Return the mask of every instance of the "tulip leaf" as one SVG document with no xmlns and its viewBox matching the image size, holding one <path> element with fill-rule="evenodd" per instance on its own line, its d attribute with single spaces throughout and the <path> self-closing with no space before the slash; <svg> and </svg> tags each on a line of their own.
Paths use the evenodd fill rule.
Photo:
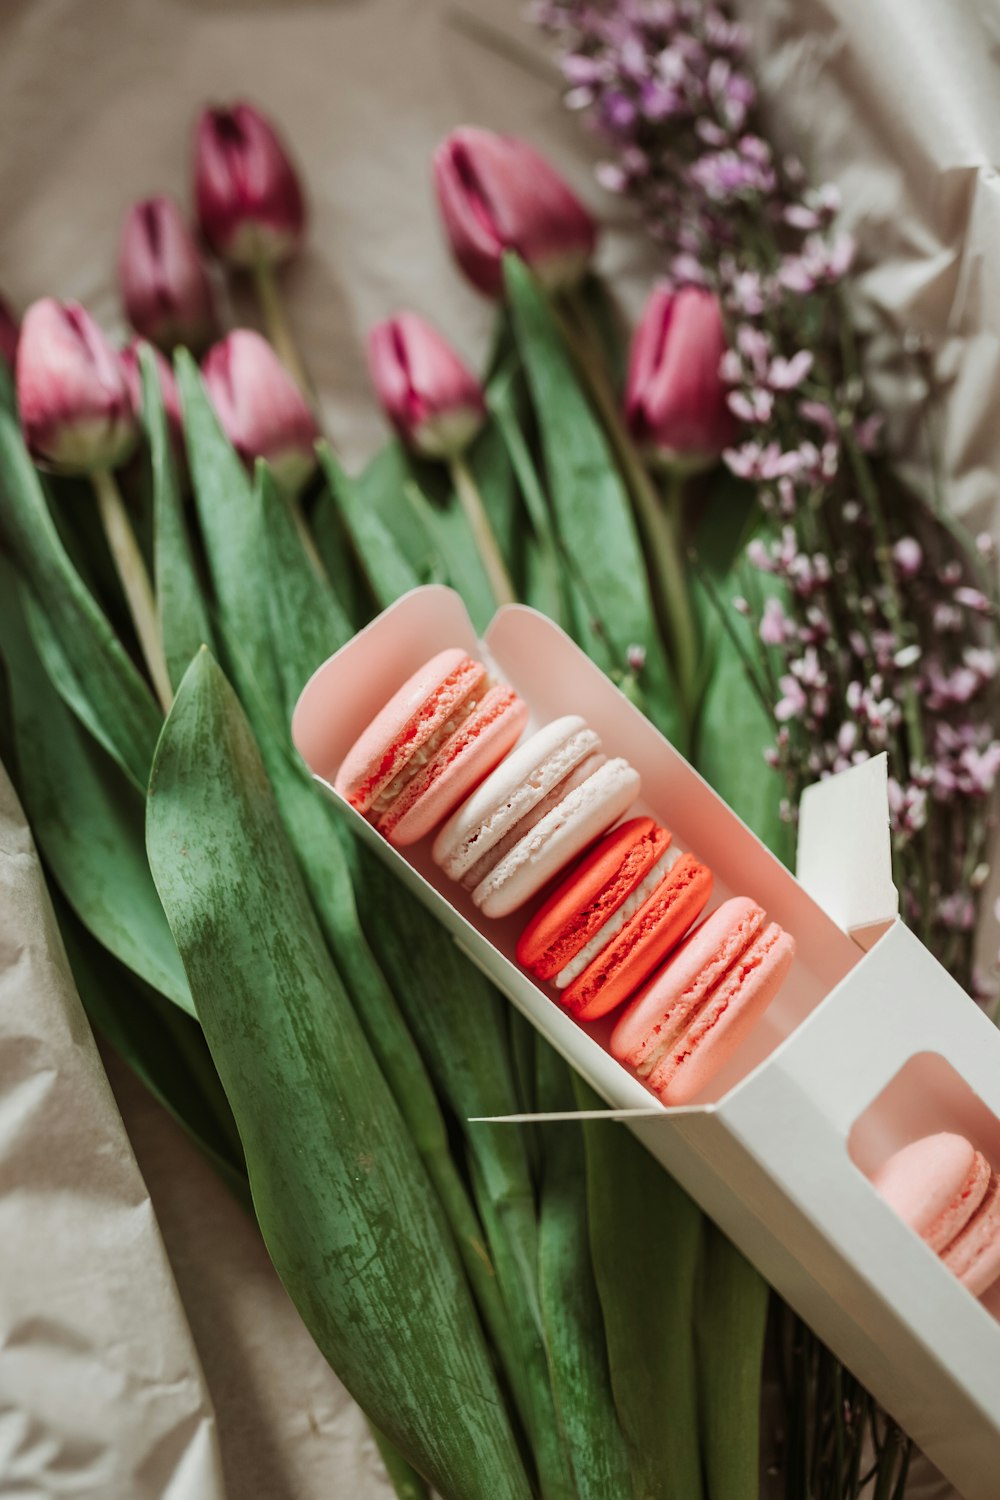
<svg viewBox="0 0 1000 1500">
<path fill-rule="evenodd" d="M 94 738 L 110 753 L 138 788 L 144 789 L 162 717 L 146 683 L 71 562 L 54 525 L 39 478 L 25 448 L 17 423 L 9 410 L 0 408 L 0 535 L 8 547 L 23 584 L 28 622 L 37 650 L 57 691 Z M 92 524 L 99 526 L 95 505 Z"/>
<path fill-rule="evenodd" d="M 236 674 L 234 651 L 270 702 L 278 703 L 278 682 L 265 613 L 261 613 L 262 590 L 247 585 L 261 578 L 266 565 L 260 542 L 260 512 L 249 476 L 218 422 L 196 364 L 187 350 L 179 350 L 175 359 L 178 386 L 183 406 L 185 436 L 197 511 L 217 607 L 221 638 L 232 670 Z"/>
<path fill-rule="evenodd" d="M 528 1500 L 530 1490 L 488 1358 L 480 1327 L 434 1193 L 328 954 L 286 837 L 256 745 L 234 694 L 207 651 L 202 651 L 183 680 L 158 746 L 148 798 L 147 841 L 154 878 L 184 961 L 206 1036 L 243 1139 L 257 1218 L 274 1265 L 320 1348 L 374 1423 L 446 1500 Z"/>
<path fill-rule="evenodd" d="M 399 546 L 373 506 L 366 502 L 358 482 L 347 475 L 328 444 L 321 442 L 318 446 L 319 457 L 333 496 L 351 539 L 355 552 L 379 607 L 385 607 L 423 581 Z M 401 490 L 397 501 L 401 507 L 405 504 Z"/>
<path fill-rule="evenodd" d="M 319 559 L 314 555 L 291 508 L 293 503 L 280 496 L 267 465 L 259 459 L 255 479 L 256 496 L 261 515 L 261 539 L 267 570 L 265 593 L 276 672 L 281 686 L 283 707 L 289 720 L 302 689 L 313 672 L 354 634 L 352 625 L 342 610 L 327 579 L 318 570 Z"/>
<path fill-rule="evenodd" d="M 601 623 L 590 646 L 597 661 L 617 681 L 628 675 L 628 647 L 639 646 L 646 652 L 641 685 L 648 714 L 668 737 L 677 738 L 680 724 L 663 647 L 656 632 L 643 555 L 627 495 L 603 431 L 581 388 L 548 301 L 532 275 L 514 256 L 505 257 L 506 281 L 518 342 L 535 411 L 558 534 L 585 605 L 586 615 Z"/>
<path fill-rule="evenodd" d="M 419 576 L 433 570 L 434 543 L 419 517 L 404 504 L 404 492 L 408 481 L 415 476 L 420 490 L 436 499 L 443 498 L 447 489 L 445 471 L 441 464 L 416 459 L 398 438 L 393 437 L 373 457 L 356 478 L 355 482 L 361 501 L 376 514 L 393 538 L 399 550 L 413 564 Z"/>
<path fill-rule="evenodd" d="M 693 1327 L 696 1277 L 702 1227 L 701 1211 L 645 1149 L 618 1123 L 591 1121 L 583 1124 L 586 1146 L 590 1248 L 606 1333 L 611 1382 L 619 1418 L 627 1442 L 635 1495 L 666 1500 L 702 1500 Z M 581 1080 L 573 1079 L 579 1109 L 601 1108 L 601 1101 Z"/>
<path fill-rule="evenodd" d="M 421 520 L 440 560 L 444 579 L 461 595 L 477 632 L 483 633 L 496 610 L 497 603 L 467 522 L 454 495 L 442 504 L 429 500 L 419 487 L 415 477 L 410 477 L 405 488 L 405 499 Z"/>
<path fill-rule="evenodd" d="M 11 685 L 19 789 L 36 839 L 59 888 L 85 928 L 124 965 L 192 1016 L 194 1008 L 187 980 L 152 881 L 145 854 L 143 826 L 143 798 L 119 768 L 83 730 L 46 677 L 17 608 L 16 592 L 7 564 L 0 567 L 0 626 Z"/>
<path fill-rule="evenodd" d="M 699 1396 L 703 1458 L 709 1500 L 759 1500 L 761 1381 L 769 1288 L 754 1268 L 714 1225 L 706 1219 L 696 1320 Z"/>
<path fill-rule="evenodd" d="M 330 489 L 326 486 L 317 497 L 311 513 L 311 527 L 316 546 L 336 597 L 347 614 L 354 629 L 360 629 L 369 621 L 376 609 L 374 596 L 356 556 L 355 549 L 341 512 Z"/>
<path fill-rule="evenodd" d="M 204 590 L 196 569 L 184 513 L 184 508 L 155 357 L 150 347 L 144 344 L 140 351 L 144 422 L 149 442 L 154 524 L 154 568 L 157 611 L 171 685 L 175 690 L 195 653 L 203 643 L 215 647 L 214 635 L 204 599 Z"/>
</svg>

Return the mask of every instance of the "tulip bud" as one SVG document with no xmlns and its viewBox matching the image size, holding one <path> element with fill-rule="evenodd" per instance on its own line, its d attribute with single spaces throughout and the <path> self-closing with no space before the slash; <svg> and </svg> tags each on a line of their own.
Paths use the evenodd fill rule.
<svg viewBox="0 0 1000 1500">
<path fill-rule="evenodd" d="M 585 273 L 596 242 L 596 227 L 591 216 L 553 167 L 526 142 L 474 127 L 463 127 L 451 133 L 437 148 L 433 161 L 434 179 L 442 215 L 455 259 L 470 281 L 486 295 L 498 296 L 503 288 L 502 257 L 505 250 L 516 252 L 548 288 L 556 290 L 575 285 Z"/>
<path fill-rule="evenodd" d="M 126 317 L 138 334 L 167 352 L 180 343 L 200 352 L 215 334 L 215 322 L 212 294 L 206 271 L 178 205 L 169 197 L 156 197 L 135 204 L 126 216 L 121 237 L 118 271 Z"/>
<path fill-rule="evenodd" d="M 451 457 L 463 451 L 478 433 L 485 417 L 485 403 L 480 384 L 446 341 L 429 323 L 415 314 L 406 312 L 373 328 L 368 340 L 369 366 L 374 386 L 384 411 L 404 441 L 418 452 L 433 458 Z"/>
<path fill-rule="evenodd" d="M 222 260 L 241 268 L 275 264 L 289 258 L 300 245 L 305 225 L 305 205 L 297 174 L 270 123 L 252 105 L 236 104 L 229 108 L 205 108 L 197 124 L 195 159 L 195 188 L 198 216 L 205 240 Z"/>
<path fill-rule="evenodd" d="M 7 365 L 10 370 L 14 371 L 19 335 L 19 329 L 17 321 L 13 315 L 4 299 L 0 296 L 0 357 Z"/>
<path fill-rule="evenodd" d="M 638 445 L 663 460 L 691 471 L 712 465 L 732 439 L 736 427 L 726 399 L 726 390 L 720 374 L 720 362 L 727 346 L 718 299 L 707 290 L 691 286 L 675 291 L 661 286 L 653 290 L 633 339 L 628 374 L 625 411 L 627 424 Z"/>
<path fill-rule="evenodd" d="M 137 428 L 119 357 L 95 321 L 80 305 L 46 298 L 31 304 L 22 321 L 16 361 L 16 382 L 19 411 L 27 444 L 36 461 L 70 473 L 85 473 L 116 468 L 129 456 L 137 437 Z"/>
<path fill-rule="evenodd" d="M 179 454 L 183 451 L 183 430 L 181 406 L 173 369 L 158 349 L 152 348 L 165 412 L 172 442 L 175 452 Z M 141 422 L 143 411 L 143 393 L 139 353 L 143 340 L 135 339 L 121 351 L 120 360 L 136 422 Z"/>
<path fill-rule="evenodd" d="M 255 331 L 242 329 L 234 331 L 208 351 L 202 366 L 204 380 L 222 428 L 247 467 L 252 469 L 255 457 L 263 457 L 270 466 L 279 489 L 286 494 L 295 494 L 316 467 L 315 443 L 321 434 L 308 404 L 267 341 Z"/>
</svg>

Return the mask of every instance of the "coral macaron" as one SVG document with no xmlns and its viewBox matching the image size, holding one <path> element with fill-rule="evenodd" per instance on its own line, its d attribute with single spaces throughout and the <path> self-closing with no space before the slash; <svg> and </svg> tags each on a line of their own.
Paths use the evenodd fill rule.
<svg viewBox="0 0 1000 1500">
<path fill-rule="evenodd" d="M 629 1066 L 665 1104 L 680 1105 L 694 1098 L 726 1063 L 776 995 L 792 964 L 795 942 L 777 923 L 768 923 L 763 908 L 744 897 L 727 900 L 696 929 L 621 1016 L 610 1038 L 612 1056 Z"/>
<path fill-rule="evenodd" d="M 394 845 L 406 846 L 428 835 L 510 751 L 527 723 L 528 708 L 508 684 L 492 684 L 485 666 L 457 647 L 438 653 L 407 680 L 363 732 L 342 761 L 334 787 Z"/>
<path fill-rule="evenodd" d="M 615 829 L 597 844 L 528 924 L 517 946 L 517 960 L 537 978 L 560 989 L 560 1003 L 576 1017 L 589 1022 L 609 1013 L 633 994 L 681 938 L 706 905 L 712 886 L 712 873 L 689 854 L 680 854 L 671 847 L 671 833 L 648 817 L 636 817 Z"/>
</svg>

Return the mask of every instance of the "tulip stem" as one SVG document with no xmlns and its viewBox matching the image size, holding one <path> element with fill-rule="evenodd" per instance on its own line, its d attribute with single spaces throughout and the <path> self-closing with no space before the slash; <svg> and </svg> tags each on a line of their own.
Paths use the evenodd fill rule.
<svg viewBox="0 0 1000 1500">
<path fill-rule="evenodd" d="M 671 654 L 680 708 L 690 724 L 695 712 L 698 669 L 698 637 L 683 556 L 683 477 L 673 471 L 666 497 L 661 496 L 625 425 L 598 343 L 582 300 L 572 295 L 568 300 L 568 317 L 556 310 L 562 332 L 602 424 L 630 495 L 650 562 L 654 600 Z"/>
<path fill-rule="evenodd" d="M 152 585 L 117 483 L 110 470 L 98 470 L 90 476 L 105 536 L 123 590 L 139 643 L 157 698 L 165 714 L 169 712 L 174 697 L 163 648 Z"/>
<path fill-rule="evenodd" d="M 454 455 L 449 462 L 452 480 L 497 604 L 502 605 L 516 602 L 517 596 L 502 556 L 477 484 L 463 455 Z"/>
<path fill-rule="evenodd" d="M 253 267 L 254 284 L 269 339 L 280 360 L 315 410 L 316 404 L 315 391 L 293 336 L 274 270 L 271 265 L 260 263 Z"/>
</svg>

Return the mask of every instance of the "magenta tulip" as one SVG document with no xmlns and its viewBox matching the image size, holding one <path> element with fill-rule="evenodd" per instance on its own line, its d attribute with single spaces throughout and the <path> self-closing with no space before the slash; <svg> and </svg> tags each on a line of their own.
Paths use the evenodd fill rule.
<svg viewBox="0 0 1000 1500">
<path fill-rule="evenodd" d="M 208 392 L 223 429 L 249 469 L 259 455 L 267 461 L 283 494 L 295 494 L 316 467 L 315 444 L 320 434 L 310 407 L 267 341 L 255 331 L 243 329 L 233 331 L 208 352 L 201 368 Z"/>
<path fill-rule="evenodd" d="M 449 457 L 462 452 L 479 432 L 485 417 L 485 402 L 479 382 L 435 328 L 415 313 L 405 312 L 375 327 L 369 335 L 368 352 L 372 381 L 384 411 L 404 441 L 421 454 L 435 458 Z"/>
<path fill-rule="evenodd" d="M 726 389 L 719 371 L 726 344 L 718 298 L 704 289 L 689 286 L 676 291 L 663 287 L 653 290 L 633 339 L 628 375 L 625 408 L 627 424 L 638 445 L 663 461 L 691 471 L 713 464 L 732 439 L 736 425 L 726 402 Z"/>
<path fill-rule="evenodd" d="M 181 406 L 177 385 L 172 367 L 159 350 L 153 347 L 153 352 L 162 398 L 172 442 L 177 453 L 181 452 L 183 428 Z M 143 404 L 142 382 L 139 356 L 142 340 L 135 339 L 121 351 L 120 360 L 134 414 L 138 422 L 142 420 Z"/>
<path fill-rule="evenodd" d="M 198 352 L 213 339 L 216 329 L 211 285 L 189 229 L 177 204 L 170 198 L 160 196 L 137 203 L 128 212 L 122 230 L 118 268 L 124 309 L 131 325 L 139 335 L 168 352 L 177 345 L 186 345 Z"/>
<path fill-rule="evenodd" d="M 550 290 L 575 285 L 585 274 L 596 243 L 596 226 L 591 216 L 553 167 L 526 142 L 478 128 L 465 126 L 451 133 L 437 148 L 433 161 L 434 179 L 442 216 L 456 261 L 472 283 L 487 295 L 498 296 L 503 289 L 502 256 L 507 249 L 518 254 Z"/>
<path fill-rule="evenodd" d="M 0 358 L 6 363 L 10 370 L 14 371 L 19 335 L 19 324 L 4 299 L 0 296 Z"/>
<path fill-rule="evenodd" d="M 195 188 L 198 216 L 205 240 L 219 257 L 232 265 L 250 268 L 277 264 L 293 254 L 301 242 L 305 224 L 305 204 L 298 176 L 275 131 L 265 117 L 250 105 L 239 103 L 229 107 L 204 109 L 197 126 L 195 156 Z"/>
<path fill-rule="evenodd" d="M 44 298 L 29 307 L 22 322 L 16 360 L 16 384 L 19 409 L 27 445 L 38 462 L 66 472 L 85 473 L 113 469 L 126 460 L 137 439 L 137 428 L 119 356 L 91 316 L 78 304 Z"/>
</svg>

